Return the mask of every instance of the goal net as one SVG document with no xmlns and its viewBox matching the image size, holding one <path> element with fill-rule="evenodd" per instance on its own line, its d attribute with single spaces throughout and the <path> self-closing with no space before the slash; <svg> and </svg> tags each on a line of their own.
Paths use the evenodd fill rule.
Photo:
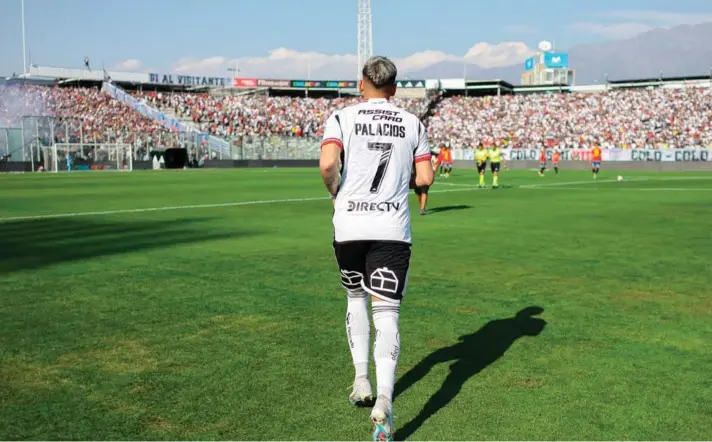
<svg viewBox="0 0 712 442">
<path fill-rule="evenodd" d="M 53 172 L 68 171 L 133 171 L 133 163 L 132 146 L 128 144 L 77 144 L 57 143 L 43 149 L 44 157 L 42 163 L 45 170 Z"/>
</svg>

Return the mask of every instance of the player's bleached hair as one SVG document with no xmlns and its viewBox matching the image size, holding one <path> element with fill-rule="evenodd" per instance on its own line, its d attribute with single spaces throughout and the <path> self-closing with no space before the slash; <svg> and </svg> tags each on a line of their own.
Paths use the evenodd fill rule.
<svg viewBox="0 0 712 442">
<path fill-rule="evenodd" d="M 378 89 L 395 84 L 397 75 L 397 69 L 394 63 L 386 57 L 380 56 L 374 56 L 369 58 L 364 65 L 362 72 L 363 77 L 368 80 L 372 85 Z"/>
</svg>

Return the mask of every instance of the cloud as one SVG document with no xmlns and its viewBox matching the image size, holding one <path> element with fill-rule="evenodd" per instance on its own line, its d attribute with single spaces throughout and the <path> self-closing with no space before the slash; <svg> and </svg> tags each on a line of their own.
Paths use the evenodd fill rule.
<svg viewBox="0 0 712 442">
<path fill-rule="evenodd" d="M 242 77 L 266 77 L 281 78 L 285 76 L 289 78 L 306 77 L 332 64 L 346 65 L 351 64 L 355 70 L 357 59 L 355 55 L 332 55 L 313 52 L 301 52 L 283 48 L 279 48 L 269 52 L 267 57 L 249 57 L 234 59 L 218 56 L 201 59 L 191 58 L 183 58 L 173 65 L 171 70 L 176 73 L 210 74 L 217 75 L 233 75 L 225 73 L 229 69 L 239 69 Z"/>
<path fill-rule="evenodd" d="M 228 59 L 224 57 L 215 56 L 198 60 L 187 58 L 180 59 L 173 67 L 173 72 L 178 73 L 194 73 L 198 71 L 205 72 L 215 73 L 215 71 L 219 69 L 223 70 L 227 69 Z"/>
<path fill-rule="evenodd" d="M 221 56 L 215 56 L 207 58 L 182 58 L 172 65 L 171 71 L 175 73 L 229 76 L 233 74 L 225 71 L 239 68 L 241 77 L 264 78 L 355 79 L 357 72 L 357 56 L 353 54 L 326 54 L 315 52 L 301 52 L 282 47 L 269 52 L 266 57 L 249 57 L 234 59 Z M 481 42 L 474 45 L 463 55 L 456 55 L 434 50 L 427 50 L 415 53 L 408 56 L 394 59 L 400 74 L 405 75 L 409 72 L 416 71 L 441 62 L 449 61 L 476 64 L 485 68 L 506 66 L 519 63 L 534 53 L 524 42 L 505 42 L 494 44 Z"/>
<path fill-rule="evenodd" d="M 464 57 L 466 61 L 480 66 L 486 68 L 508 66 L 523 61 L 535 52 L 522 42 L 503 42 L 496 45 L 490 45 L 486 43 L 479 43 L 470 48 Z"/>
<path fill-rule="evenodd" d="M 110 68 L 114 70 L 129 71 L 138 71 L 145 67 L 140 60 L 136 59 L 128 59 L 117 64 Z"/>
<path fill-rule="evenodd" d="M 611 39 L 624 39 L 658 28 L 668 28 L 681 25 L 694 25 L 708 22 L 712 22 L 712 14 L 706 13 L 697 13 L 699 14 L 648 10 L 623 10 L 599 13 L 594 15 L 604 20 L 603 22 L 580 22 L 569 24 L 568 29 L 599 35 Z"/>
</svg>

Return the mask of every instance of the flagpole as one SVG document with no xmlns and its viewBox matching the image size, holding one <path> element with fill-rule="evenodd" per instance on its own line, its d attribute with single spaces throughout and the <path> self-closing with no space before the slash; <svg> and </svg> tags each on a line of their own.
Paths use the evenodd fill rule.
<svg viewBox="0 0 712 442">
<path fill-rule="evenodd" d="M 25 17 L 24 0 L 21 0 L 21 9 L 22 31 L 22 40 L 23 62 L 23 74 L 27 74 L 26 52 L 26 48 L 25 25 Z"/>
</svg>

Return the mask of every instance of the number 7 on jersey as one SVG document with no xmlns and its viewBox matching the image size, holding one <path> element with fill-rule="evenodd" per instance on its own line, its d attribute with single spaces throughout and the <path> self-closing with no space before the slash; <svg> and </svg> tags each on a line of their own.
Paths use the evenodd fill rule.
<svg viewBox="0 0 712 442">
<path fill-rule="evenodd" d="M 369 142 L 367 146 L 369 150 L 382 152 L 376 172 L 370 188 L 370 193 L 378 193 L 386 172 L 393 150 L 393 143 L 373 142 Z"/>
</svg>

